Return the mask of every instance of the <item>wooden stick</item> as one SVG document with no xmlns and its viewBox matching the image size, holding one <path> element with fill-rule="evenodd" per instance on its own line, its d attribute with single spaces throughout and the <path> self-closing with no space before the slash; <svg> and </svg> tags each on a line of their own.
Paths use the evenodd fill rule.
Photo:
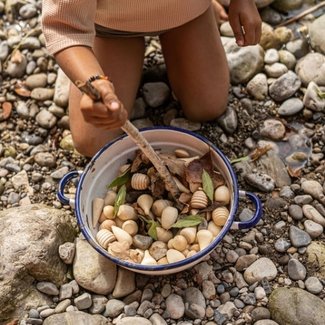
<svg viewBox="0 0 325 325">
<path fill-rule="evenodd" d="M 276 27 L 280 27 L 285 26 L 294 22 L 315 11 L 325 6 L 325 1 L 322 1 L 322 2 L 310 8 L 305 10 L 291 18 L 276 26 Z"/>
<path fill-rule="evenodd" d="M 162 161 L 159 156 L 148 142 L 134 125 L 128 120 L 127 120 L 121 128 L 134 142 L 138 146 L 151 162 L 154 166 L 164 181 L 166 188 L 172 195 L 176 202 L 178 202 L 179 190 L 172 176 L 167 168 Z M 100 101 L 101 97 L 98 91 L 92 86 L 90 82 L 84 83 L 76 80 L 76 84 L 79 89 L 85 93 L 95 101 Z"/>
</svg>

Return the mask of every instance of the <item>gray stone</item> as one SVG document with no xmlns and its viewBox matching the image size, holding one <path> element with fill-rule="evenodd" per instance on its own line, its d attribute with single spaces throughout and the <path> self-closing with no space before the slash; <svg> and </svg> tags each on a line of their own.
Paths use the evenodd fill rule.
<svg viewBox="0 0 325 325">
<path fill-rule="evenodd" d="M 286 65 L 289 70 L 293 70 L 295 66 L 297 61 L 294 55 L 290 52 L 286 50 L 281 50 L 277 53 L 279 53 L 279 61 L 285 65 Z"/>
<path fill-rule="evenodd" d="M 224 47 L 225 48 L 228 64 L 230 71 L 231 82 L 234 84 L 245 83 L 249 81 L 252 77 L 258 73 L 263 69 L 264 61 L 264 53 L 263 48 L 259 45 L 252 46 L 246 47 L 238 47 L 235 39 L 231 39 Z"/>
<path fill-rule="evenodd" d="M 237 128 L 238 124 L 238 121 L 236 111 L 230 106 L 228 106 L 227 110 L 222 116 L 217 119 L 218 123 L 223 129 L 226 133 L 231 134 L 235 132 Z"/>
<path fill-rule="evenodd" d="M 200 319 L 204 318 L 205 314 L 205 308 L 197 304 L 193 303 L 185 303 L 185 312 L 186 316 L 192 319 Z"/>
<path fill-rule="evenodd" d="M 275 49 L 269 49 L 265 52 L 264 61 L 267 64 L 271 64 L 275 63 L 279 61 L 279 52 Z"/>
<path fill-rule="evenodd" d="M 60 313 L 65 312 L 67 308 L 71 305 L 71 301 L 70 299 L 66 299 L 64 300 L 59 303 L 58 304 L 55 308 L 55 313 Z"/>
<path fill-rule="evenodd" d="M 91 296 L 90 294 L 85 292 L 81 295 L 75 298 L 74 301 L 75 306 L 80 310 L 88 309 L 91 306 L 92 302 Z"/>
<path fill-rule="evenodd" d="M 292 225 L 291 227 L 290 225 L 290 230 L 289 234 L 292 245 L 297 248 L 307 246 L 311 241 L 310 235 L 304 231 Z"/>
<path fill-rule="evenodd" d="M 72 264 L 75 254 L 75 244 L 70 242 L 68 242 L 59 246 L 59 254 L 60 258 L 64 261 L 65 264 Z"/>
<path fill-rule="evenodd" d="M 303 100 L 304 106 L 316 112 L 323 111 L 325 108 L 325 99 L 320 97 L 319 94 L 321 91 L 315 82 L 310 82 L 305 93 Z"/>
<path fill-rule="evenodd" d="M 69 94 L 70 82 L 69 78 L 65 75 L 61 68 L 58 71 L 57 78 L 55 84 L 54 94 L 53 99 L 54 103 L 60 107 L 66 107 L 68 106 Z"/>
<path fill-rule="evenodd" d="M 244 277 L 245 281 L 249 284 L 254 284 L 252 283 L 258 282 L 265 278 L 268 280 L 272 280 L 276 277 L 277 273 L 277 270 L 274 264 L 270 259 L 263 257 L 256 261 L 246 269 L 244 273 Z"/>
<path fill-rule="evenodd" d="M 223 22 L 220 27 L 220 33 L 222 36 L 229 37 L 234 37 L 234 34 L 229 22 L 227 21 L 225 22 Z"/>
<path fill-rule="evenodd" d="M 162 316 L 161 317 L 158 313 L 154 313 L 150 318 L 149 320 L 151 321 L 152 325 L 167 325 L 167 323 Z"/>
<path fill-rule="evenodd" d="M 34 157 L 35 161 L 39 166 L 43 167 L 47 167 L 52 168 L 56 166 L 56 162 L 55 158 L 51 153 L 47 152 L 38 152 L 40 153 L 36 153 Z"/>
<path fill-rule="evenodd" d="M 108 300 L 105 296 L 99 295 L 92 295 L 92 305 L 89 309 L 89 312 L 92 314 L 100 314 L 104 312 Z"/>
<path fill-rule="evenodd" d="M 301 85 L 301 81 L 295 73 L 291 71 L 289 71 L 273 82 L 269 88 L 269 93 L 272 98 L 276 101 L 282 101 L 294 95 Z"/>
<path fill-rule="evenodd" d="M 59 325 L 57 324 L 64 325 L 76 324 L 98 325 L 109 325 L 110 323 L 104 316 L 98 315 L 90 315 L 84 312 L 78 311 L 71 311 L 69 312 L 62 313 L 60 314 L 56 314 L 49 317 L 44 320 L 43 325 Z M 135 325 L 135 323 L 132 324 Z"/>
<path fill-rule="evenodd" d="M 302 101 L 298 98 L 291 98 L 289 99 L 288 99 L 282 103 L 278 110 L 279 115 L 284 116 L 291 116 L 298 113 L 299 112 L 303 109 L 304 105 Z"/>
<path fill-rule="evenodd" d="M 59 291 L 57 287 L 54 283 L 43 281 L 37 283 L 36 287 L 39 291 L 48 295 L 55 296 L 59 294 Z"/>
<path fill-rule="evenodd" d="M 115 299 L 111 299 L 106 303 L 105 316 L 107 316 L 113 318 L 118 316 L 123 310 L 125 305 L 125 303 L 119 300 Z"/>
<path fill-rule="evenodd" d="M 253 77 L 248 83 L 246 87 L 248 93 L 253 97 L 258 100 L 263 100 L 267 97 L 268 93 L 268 88 L 267 79 L 266 75 L 262 73 L 259 73 Z"/>
<path fill-rule="evenodd" d="M 325 15 L 323 14 L 312 23 L 309 28 L 309 32 L 311 44 L 314 49 L 318 52 L 325 54 L 325 44 L 323 31 L 325 30 Z"/>
<path fill-rule="evenodd" d="M 57 253 L 59 245 L 74 238 L 74 219 L 63 210 L 56 210 L 43 205 L 36 205 L 32 205 L 9 209 L 0 212 L 0 235 L 1 257 L 0 268 L 2 271 L 2 276 L 0 280 L 0 322 L 6 320 L 15 307 L 20 301 L 26 297 L 33 291 L 32 284 L 33 280 L 42 281 L 46 279 L 58 286 L 66 280 L 66 265 L 62 263 Z M 13 302 L 8 305 L 8 301 Z"/>
<path fill-rule="evenodd" d="M 151 245 L 153 241 L 153 240 L 150 236 L 146 236 L 138 234 L 136 234 L 133 238 L 133 245 L 137 248 L 144 250 L 148 250 Z"/>
<path fill-rule="evenodd" d="M 144 99 L 149 106 L 155 108 L 160 106 L 164 104 L 168 99 L 170 95 L 170 90 L 168 86 L 168 85 L 163 82 L 151 82 L 149 83 L 145 83 L 143 86 L 143 95 Z"/>
<path fill-rule="evenodd" d="M 273 7 L 282 12 L 287 12 L 296 9 L 300 8 L 302 6 L 303 0 L 275 0 L 272 5 Z"/>
<path fill-rule="evenodd" d="M 185 118 L 175 118 L 171 120 L 170 125 L 171 126 L 182 128 L 186 130 L 192 131 L 196 131 L 200 130 L 201 126 L 201 123 L 191 121 Z"/>
<path fill-rule="evenodd" d="M 302 209 L 305 217 L 325 227 L 325 219 L 318 210 L 314 209 L 316 208 L 308 204 L 304 204 Z"/>
<path fill-rule="evenodd" d="M 36 100 L 41 101 L 51 100 L 53 97 L 54 93 L 54 89 L 46 88 L 36 88 L 31 91 L 31 98 Z"/>
<path fill-rule="evenodd" d="M 27 60 L 25 56 L 19 52 L 20 54 L 20 58 L 16 60 L 9 60 L 6 70 L 5 70 L 8 75 L 13 78 L 20 78 L 24 75 L 26 68 L 27 64 Z"/>
<path fill-rule="evenodd" d="M 288 72 L 288 69 L 284 64 L 277 62 L 274 63 L 270 65 L 265 65 L 264 68 L 266 73 L 268 77 L 273 78 L 277 78 Z"/>
<path fill-rule="evenodd" d="M 23 6 L 19 9 L 19 14 L 22 18 L 27 19 L 33 18 L 37 14 L 37 10 L 35 6 L 32 4 L 27 4 Z"/>
<path fill-rule="evenodd" d="M 306 231 L 310 236 L 313 240 L 314 239 L 318 237 L 322 234 L 324 230 L 323 226 L 311 220 L 305 220 L 304 222 L 304 226 Z"/>
<path fill-rule="evenodd" d="M 36 115 L 36 122 L 42 127 L 46 129 L 50 129 L 56 124 L 57 118 L 51 113 L 47 110 L 43 109 Z"/>
<path fill-rule="evenodd" d="M 277 239 L 274 245 L 276 250 L 279 252 L 283 253 L 287 251 L 287 250 L 291 245 L 288 241 L 283 238 L 279 238 L 278 241 Z"/>
<path fill-rule="evenodd" d="M 318 294 L 323 290 L 323 286 L 320 280 L 316 277 L 310 277 L 306 279 L 305 284 L 306 288 L 310 293 L 314 294 Z"/>
<path fill-rule="evenodd" d="M 112 296 L 115 298 L 119 298 L 124 297 L 130 294 L 136 290 L 135 279 L 135 273 L 126 269 L 119 267 L 121 268 L 118 268 L 117 278 Z"/>
<path fill-rule="evenodd" d="M 216 294 L 216 291 L 215 286 L 213 282 L 208 280 L 204 280 L 202 283 L 202 292 L 205 298 L 210 300 L 214 298 Z"/>
<path fill-rule="evenodd" d="M 244 271 L 248 267 L 254 262 L 258 259 L 258 256 L 254 254 L 248 254 L 250 255 L 246 255 L 240 256 L 237 260 L 237 261 L 235 265 L 236 270 L 242 272 L 240 271 Z"/>
<path fill-rule="evenodd" d="M 45 87 L 47 83 L 47 75 L 44 73 L 37 73 L 39 74 L 34 74 L 27 77 L 25 81 L 26 86 L 31 89 L 43 87 Z"/>
<path fill-rule="evenodd" d="M 179 319 L 183 317 L 183 315 L 184 317 L 185 307 L 182 297 L 176 294 L 171 294 L 167 297 L 166 302 L 166 309 L 171 319 Z"/>
<path fill-rule="evenodd" d="M 197 288 L 193 287 L 190 287 L 185 290 L 185 294 L 184 299 L 185 303 L 193 303 L 199 305 L 205 309 L 206 307 L 205 299 L 201 291 Z"/>
<path fill-rule="evenodd" d="M 281 121 L 273 119 L 268 119 L 263 122 L 263 126 L 261 128 L 260 133 L 262 136 L 272 140 L 280 140 L 284 137 L 285 133 L 286 132 L 285 127 Z"/>
<path fill-rule="evenodd" d="M 325 198 L 324 192 L 322 186 L 318 181 L 314 180 L 305 180 L 303 181 L 302 182 L 301 187 L 304 192 L 304 193 L 309 194 L 314 198 L 321 201 Z"/>
<path fill-rule="evenodd" d="M 8 57 L 9 53 L 9 49 L 8 42 L 6 41 L 1 41 L 0 44 L 0 61 L 3 61 Z"/>
<path fill-rule="evenodd" d="M 64 284 L 60 287 L 60 291 L 59 298 L 61 300 L 63 300 L 71 298 L 73 294 L 73 290 L 71 286 L 68 284 Z"/>
<path fill-rule="evenodd" d="M 309 195 L 297 195 L 296 197 L 295 195 L 294 201 L 296 204 L 300 204 L 307 205 L 307 204 L 312 202 L 313 200 L 311 196 Z"/>
<path fill-rule="evenodd" d="M 143 317 L 125 317 L 118 320 L 117 319 L 116 325 L 152 325 L 151 321 Z"/>
<path fill-rule="evenodd" d="M 313 275 L 314 275 L 320 278 L 325 278 L 325 245 L 323 242 L 319 241 L 313 241 L 307 248 L 307 265 L 309 266 L 314 270 Z"/>
<path fill-rule="evenodd" d="M 274 181 L 269 175 L 257 172 L 253 173 L 252 173 L 244 175 L 244 178 L 246 182 L 255 188 L 263 192 L 272 192 L 275 187 L 275 183 Z"/>
<path fill-rule="evenodd" d="M 281 23 L 282 19 L 282 18 L 281 14 L 277 11 L 270 7 L 265 7 L 260 11 L 260 15 L 263 22 L 267 23 L 273 26 L 278 24 Z"/>
<path fill-rule="evenodd" d="M 294 55 L 296 59 L 299 59 L 303 57 L 309 53 L 309 46 L 308 42 L 305 39 L 299 38 L 291 41 L 286 44 L 286 49 Z"/>
<path fill-rule="evenodd" d="M 62 167 L 54 171 L 50 174 L 51 177 L 56 180 L 59 180 L 64 177 L 63 176 L 69 172 L 69 167 L 65 166 Z"/>
<path fill-rule="evenodd" d="M 324 324 L 325 318 L 325 303 L 319 298 L 299 288 L 277 288 L 272 293 L 269 299 L 269 304 L 268 306 L 271 313 L 271 318 L 280 324 L 311 325 L 317 325 Z"/>
<path fill-rule="evenodd" d="M 116 278 L 116 265 L 93 249 L 87 241 L 79 238 L 76 241 L 76 251 L 75 258 L 73 264 L 73 271 L 74 277 L 78 284 L 84 288 L 92 292 L 105 295 L 111 293 L 114 289 Z"/>
<path fill-rule="evenodd" d="M 292 218 L 296 220 L 301 220 L 304 216 L 302 210 L 302 209 L 299 205 L 295 204 L 291 204 L 289 207 L 289 213 Z"/>
<path fill-rule="evenodd" d="M 41 44 L 39 39 L 37 37 L 29 36 L 30 37 L 23 38 L 21 41 L 21 43 L 20 48 L 23 49 L 34 50 L 39 49 L 41 48 Z"/>
<path fill-rule="evenodd" d="M 55 310 L 51 308 L 47 308 L 49 309 L 42 310 L 40 313 L 41 318 L 45 318 L 50 316 L 54 314 L 55 314 Z"/>
<path fill-rule="evenodd" d="M 234 315 L 234 314 L 237 309 L 233 302 L 229 301 L 224 304 L 218 307 L 217 309 L 221 314 L 226 315 L 230 320 Z"/>
<path fill-rule="evenodd" d="M 262 319 L 264 320 L 260 320 L 254 323 L 254 325 L 279 325 L 278 323 L 272 320 L 266 319 Z"/>
<path fill-rule="evenodd" d="M 295 71 L 304 85 L 307 86 L 311 81 L 315 82 L 319 86 L 325 86 L 325 56 L 319 53 L 309 53 L 298 61 L 296 66 Z"/>
<path fill-rule="evenodd" d="M 303 264 L 299 261 L 296 259 L 290 259 L 288 265 L 288 274 L 291 279 L 296 281 L 299 280 L 304 280 L 306 276 L 307 271 Z"/>
</svg>

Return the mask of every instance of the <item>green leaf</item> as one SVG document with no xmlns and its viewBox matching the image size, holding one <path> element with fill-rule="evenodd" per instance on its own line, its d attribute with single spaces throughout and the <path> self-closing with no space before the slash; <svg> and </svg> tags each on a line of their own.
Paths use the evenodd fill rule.
<svg viewBox="0 0 325 325">
<path fill-rule="evenodd" d="M 150 226 L 148 231 L 148 235 L 154 239 L 154 240 L 158 240 L 157 235 L 157 228 L 159 225 L 160 224 L 152 220 L 151 219 L 148 223 Z"/>
<path fill-rule="evenodd" d="M 117 195 L 114 206 L 114 213 L 115 217 L 118 212 L 120 206 L 125 203 L 126 192 L 126 188 L 125 185 L 122 185 L 119 190 L 117 194 Z"/>
<path fill-rule="evenodd" d="M 108 189 L 110 189 L 117 186 L 117 187 L 121 186 L 125 184 L 130 180 L 131 176 L 130 168 L 128 168 L 125 172 L 116 178 L 108 185 L 107 186 Z"/>
<path fill-rule="evenodd" d="M 214 190 L 213 183 L 213 182 L 210 176 L 206 171 L 207 170 L 203 169 L 202 177 L 202 181 L 203 189 L 206 194 L 211 201 L 213 201 Z"/>
<path fill-rule="evenodd" d="M 181 228 L 192 227 L 198 225 L 203 221 L 203 217 L 200 215 L 189 215 L 179 220 L 174 224 L 170 227 L 175 228 Z"/>
<path fill-rule="evenodd" d="M 144 217 L 140 215 L 138 215 L 139 218 L 145 222 L 146 222 L 149 227 L 148 231 L 148 235 L 154 239 L 154 240 L 158 240 L 157 235 L 157 227 L 161 226 L 160 225 L 159 222 L 157 222 L 151 219 L 147 219 Z"/>
</svg>

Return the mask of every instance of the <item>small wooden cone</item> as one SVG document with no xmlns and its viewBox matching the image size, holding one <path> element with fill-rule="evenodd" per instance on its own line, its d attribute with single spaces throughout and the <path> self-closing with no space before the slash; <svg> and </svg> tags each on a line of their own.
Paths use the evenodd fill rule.
<svg viewBox="0 0 325 325">
<path fill-rule="evenodd" d="M 94 229 L 98 223 L 100 217 L 104 206 L 104 199 L 100 198 L 94 198 L 92 202 L 92 225 Z"/>
</svg>

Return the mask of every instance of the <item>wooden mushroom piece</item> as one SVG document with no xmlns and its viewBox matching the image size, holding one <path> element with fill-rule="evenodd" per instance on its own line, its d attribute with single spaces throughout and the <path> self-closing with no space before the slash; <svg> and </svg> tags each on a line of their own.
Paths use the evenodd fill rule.
<svg viewBox="0 0 325 325">
<path fill-rule="evenodd" d="M 94 229 L 97 225 L 103 209 L 104 205 L 104 199 L 100 198 L 94 198 L 92 202 L 92 225 Z"/>
<path fill-rule="evenodd" d="M 215 209 L 214 209 L 212 213 L 212 219 L 215 224 L 215 225 L 220 226 L 226 225 L 225 224 L 229 216 L 229 210 L 225 207 L 219 207 Z"/>
<path fill-rule="evenodd" d="M 136 173 L 132 175 L 131 182 L 131 187 L 136 190 L 144 190 L 148 188 L 150 184 L 150 179 L 148 175 L 140 173 Z"/>
<path fill-rule="evenodd" d="M 137 203 L 143 211 L 144 211 L 145 215 L 149 215 L 151 207 L 152 207 L 153 203 L 153 197 L 151 195 L 147 194 L 143 194 L 139 196 L 137 200 Z"/>
<path fill-rule="evenodd" d="M 204 191 L 202 190 L 198 190 L 193 193 L 190 203 L 191 207 L 197 209 L 203 209 L 207 207 L 208 205 L 208 198 Z"/>
</svg>

